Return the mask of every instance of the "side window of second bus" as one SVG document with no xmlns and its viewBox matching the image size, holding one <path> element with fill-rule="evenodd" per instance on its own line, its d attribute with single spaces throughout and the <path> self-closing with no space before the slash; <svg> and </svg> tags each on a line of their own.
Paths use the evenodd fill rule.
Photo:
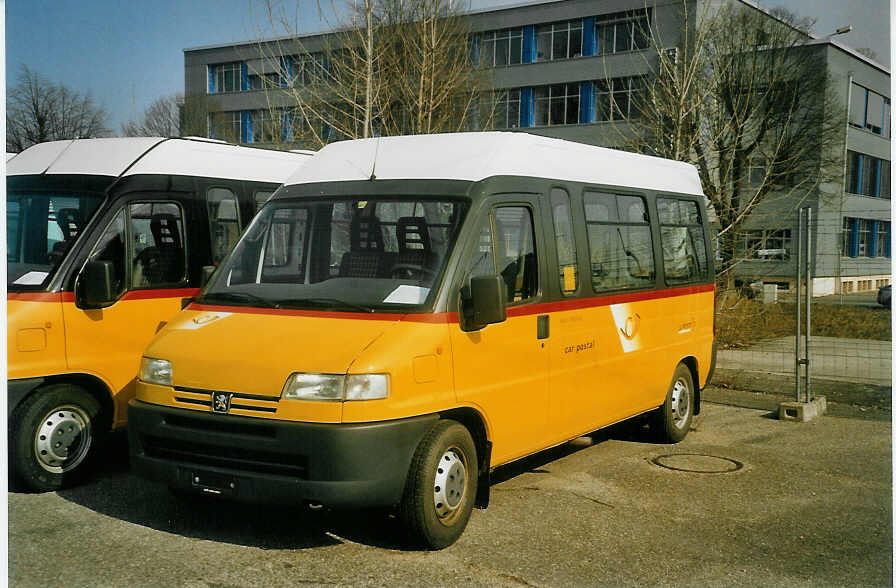
<svg viewBox="0 0 896 588">
<path fill-rule="evenodd" d="M 651 286 L 655 277 L 655 272 L 649 219 L 645 201 L 642 197 L 585 191 L 584 202 L 593 289 L 597 292 Z"/>
<path fill-rule="evenodd" d="M 236 243 L 239 237 L 241 228 L 239 213 L 239 205 L 236 195 L 230 189 L 221 187 L 213 187 L 208 190 L 207 195 L 208 210 L 212 243 L 212 261 L 216 265 L 227 255 Z"/>
<path fill-rule="evenodd" d="M 674 198 L 661 198 L 657 197 L 657 207 L 660 224 L 660 234 L 666 283 L 672 285 L 704 280 L 708 278 L 708 266 L 702 222 L 697 204 L 693 201 Z"/>
</svg>

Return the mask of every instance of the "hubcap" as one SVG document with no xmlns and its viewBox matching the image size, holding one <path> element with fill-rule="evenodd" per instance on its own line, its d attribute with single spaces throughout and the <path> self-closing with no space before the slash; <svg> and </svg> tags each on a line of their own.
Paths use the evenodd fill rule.
<svg viewBox="0 0 896 588">
<path fill-rule="evenodd" d="M 688 386 L 684 379 L 678 379 L 675 383 L 672 390 L 671 400 L 672 422 L 676 428 L 681 429 L 684 427 L 688 418 L 690 409 L 690 391 Z"/>
<path fill-rule="evenodd" d="M 462 453 L 452 448 L 447 450 L 440 459 L 437 465 L 434 487 L 434 503 L 437 516 L 443 520 L 451 517 L 463 502 L 466 486 L 466 473 L 464 463 L 461 457 Z"/>
<path fill-rule="evenodd" d="M 83 461 L 87 454 L 91 443 L 90 420 L 87 414 L 77 406 L 65 405 L 47 413 L 36 431 L 34 442 L 35 457 L 42 468 L 52 473 L 62 473 L 72 470 Z"/>
</svg>

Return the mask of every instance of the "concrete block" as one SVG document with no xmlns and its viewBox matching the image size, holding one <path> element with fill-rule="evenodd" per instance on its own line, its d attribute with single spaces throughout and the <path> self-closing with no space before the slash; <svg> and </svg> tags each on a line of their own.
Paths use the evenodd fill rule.
<svg viewBox="0 0 896 588">
<path fill-rule="evenodd" d="M 824 414 L 826 411 L 826 397 L 815 397 L 811 402 L 797 402 L 793 401 L 787 402 L 783 402 L 778 405 L 778 420 L 787 421 L 806 422 Z"/>
</svg>

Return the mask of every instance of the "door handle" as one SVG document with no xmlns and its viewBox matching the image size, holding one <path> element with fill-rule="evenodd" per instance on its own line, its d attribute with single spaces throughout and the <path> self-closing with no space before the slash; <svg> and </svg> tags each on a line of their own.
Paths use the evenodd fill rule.
<svg viewBox="0 0 896 588">
<path fill-rule="evenodd" d="M 546 339 L 549 337 L 549 333 L 550 329 L 549 324 L 550 315 L 544 314 L 546 315 L 539 315 L 537 318 L 537 339 L 540 340 Z"/>
</svg>

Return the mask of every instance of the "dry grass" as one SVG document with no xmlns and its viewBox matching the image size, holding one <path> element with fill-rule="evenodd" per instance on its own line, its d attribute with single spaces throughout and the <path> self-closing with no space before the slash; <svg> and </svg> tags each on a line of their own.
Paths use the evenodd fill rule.
<svg viewBox="0 0 896 588">
<path fill-rule="evenodd" d="M 719 296 L 716 305 L 716 338 L 721 348 L 726 349 L 742 348 L 763 340 L 792 335 L 795 331 L 795 303 L 764 304 L 760 301 L 729 294 Z M 811 332 L 813 336 L 837 337 L 888 341 L 892 340 L 890 311 L 882 307 L 845 306 L 818 303 L 812 305 L 812 323 Z"/>
</svg>

